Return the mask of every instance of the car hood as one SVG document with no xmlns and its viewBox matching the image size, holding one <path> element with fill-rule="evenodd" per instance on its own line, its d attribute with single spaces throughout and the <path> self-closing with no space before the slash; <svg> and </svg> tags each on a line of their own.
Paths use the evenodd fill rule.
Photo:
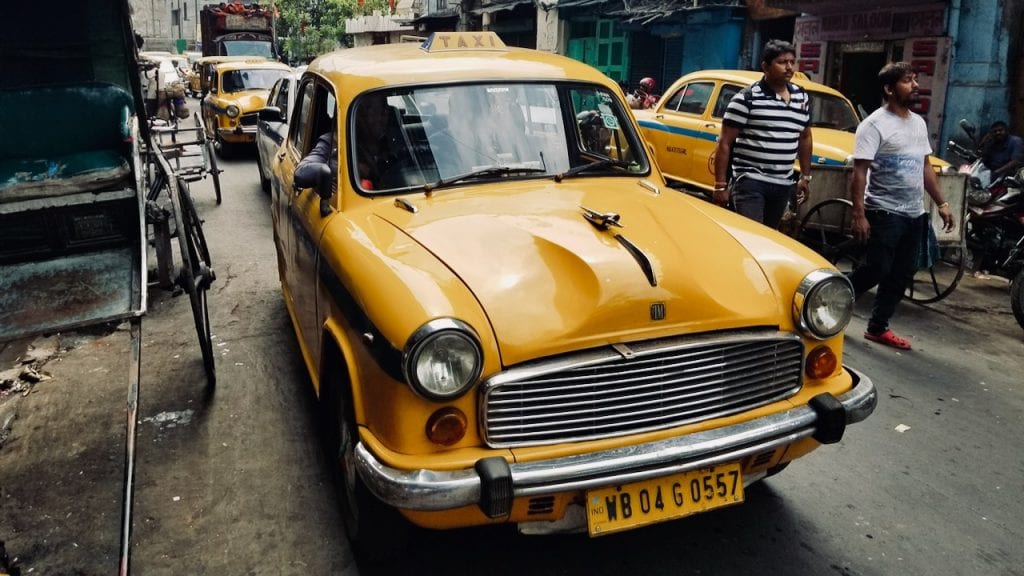
<svg viewBox="0 0 1024 576">
<path fill-rule="evenodd" d="M 231 104 L 237 105 L 242 113 L 247 113 L 255 111 L 265 107 L 267 97 L 269 92 L 265 90 L 251 90 L 231 93 L 227 95 L 221 100 L 221 104 L 225 107 Z"/>
<path fill-rule="evenodd" d="M 817 127 L 812 129 L 813 143 L 812 162 L 818 165 L 845 166 L 846 159 L 852 156 L 855 144 L 855 134 L 851 132 Z M 935 155 L 929 156 L 929 161 L 933 167 L 942 168 L 950 164 Z"/>
<path fill-rule="evenodd" d="M 487 314 L 506 365 L 570 350 L 664 335 L 753 326 L 778 325 L 784 309 L 759 263 L 733 235 L 694 204 L 702 201 L 671 191 L 658 195 L 629 178 L 591 184 L 580 178 L 538 188 L 536 180 L 520 188 L 495 185 L 435 192 L 431 198 L 411 197 L 416 213 L 380 208 L 378 213 L 435 255 L 469 287 Z M 581 207 L 618 214 L 622 226 L 601 230 L 585 218 Z M 653 285 L 641 262 L 649 260 Z M 618 237 L 627 240 L 641 256 L 636 256 Z M 664 309 L 664 318 L 658 318 L 657 310 Z"/>
<path fill-rule="evenodd" d="M 812 163 L 816 165 L 841 166 L 845 165 L 846 159 L 852 156 L 855 143 L 855 134 L 851 132 L 815 127 L 812 131 L 813 144 L 812 157 Z"/>
</svg>

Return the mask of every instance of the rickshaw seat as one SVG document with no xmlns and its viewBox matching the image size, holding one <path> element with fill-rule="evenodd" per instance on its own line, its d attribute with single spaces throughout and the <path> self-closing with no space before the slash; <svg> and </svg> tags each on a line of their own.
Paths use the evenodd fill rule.
<svg viewBox="0 0 1024 576">
<path fill-rule="evenodd" d="M 131 149 L 131 113 L 134 103 L 130 94 L 118 85 L 94 82 L 72 85 L 42 86 L 0 90 L 0 109 L 5 111 L 0 118 L 0 202 L 77 192 L 102 190 L 116 186 L 131 175 L 130 153 Z"/>
</svg>

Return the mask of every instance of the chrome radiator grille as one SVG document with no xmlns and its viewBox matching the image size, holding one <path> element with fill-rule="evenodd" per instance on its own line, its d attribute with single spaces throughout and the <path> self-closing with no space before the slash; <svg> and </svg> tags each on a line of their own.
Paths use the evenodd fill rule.
<svg viewBox="0 0 1024 576">
<path fill-rule="evenodd" d="M 258 117 L 256 113 L 243 114 L 239 120 L 239 124 L 243 126 L 256 126 L 258 122 Z"/>
<path fill-rule="evenodd" d="M 538 445 L 605 438 L 672 427 L 749 410 L 796 394 L 802 383 L 802 343 L 796 335 L 772 331 L 735 333 L 695 338 L 680 338 L 617 345 L 535 362 L 503 372 L 485 381 L 481 403 L 482 428 L 486 442 L 493 447 Z"/>
</svg>

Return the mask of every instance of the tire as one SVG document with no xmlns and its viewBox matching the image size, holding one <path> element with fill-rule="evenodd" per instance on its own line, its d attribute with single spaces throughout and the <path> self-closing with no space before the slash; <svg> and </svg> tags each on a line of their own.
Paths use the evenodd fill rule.
<svg viewBox="0 0 1024 576">
<path fill-rule="evenodd" d="M 222 203 L 222 194 L 220 178 L 219 176 L 221 172 L 218 166 L 218 161 L 214 152 L 212 142 L 211 144 L 208 140 L 205 145 L 209 159 L 209 174 L 211 175 L 214 187 L 216 202 L 217 206 Z"/>
<path fill-rule="evenodd" d="M 218 135 L 214 139 L 213 147 L 217 154 L 223 159 L 227 159 L 231 157 L 233 150 L 231 144 L 225 141 Z"/>
<path fill-rule="evenodd" d="M 961 246 L 943 247 L 941 258 L 928 269 L 918 270 L 905 294 L 908 299 L 919 304 L 934 303 L 946 297 L 954 291 L 962 278 L 969 256 L 968 252 Z"/>
<path fill-rule="evenodd" d="M 182 262 L 179 282 L 189 296 L 208 386 L 211 390 L 216 385 L 215 359 L 213 350 L 207 291 L 216 277 L 211 265 L 210 253 L 201 226 L 201 220 L 191 199 L 187 182 L 181 178 L 177 178 L 177 194 L 174 195 L 175 220 L 178 228 L 178 236 Z"/>
<path fill-rule="evenodd" d="M 266 193 L 270 193 L 270 180 L 265 175 L 265 169 L 262 163 L 262 156 L 258 148 L 256 154 L 260 184 L 261 189 Z"/>
<path fill-rule="evenodd" d="M 838 268 L 843 274 L 848 274 L 857 268 L 864 260 L 864 244 L 854 238 L 852 232 L 852 204 L 848 199 L 834 198 L 819 203 L 812 207 L 800 222 L 796 235 L 798 240 L 818 253 Z"/>
<path fill-rule="evenodd" d="M 212 177 L 217 205 L 222 204 L 222 195 L 220 179 L 219 175 L 221 171 L 219 169 L 213 143 L 211 139 L 203 126 L 199 113 L 195 112 L 194 117 L 197 133 L 202 134 L 202 151 L 208 172 Z"/>
<path fill-rule="evenodd" d="M 1011 282 L 1010 290 L 1011 306 L 1014 316 L 1019 325 L 1024 329 L 1024 270 L 1021 270 Z"/>
<path fill-rule="evenodd" d="M 374 567 L 387 574 L 404 557 L 410 537 L 411 525 L 399 512 L 378 500 L 360 478 L 355 468 L 354 451 L 358 437 L 358 427 L 355 423 L 348 383 L 338 353 L 334 352 L 328 360 L 328 368 L 321 382 L 325 387 L 320 398 L 323 427 L 328 457 L 332 465 L 341 513 L 346 532 L 362 568 Z"/>
</svg>

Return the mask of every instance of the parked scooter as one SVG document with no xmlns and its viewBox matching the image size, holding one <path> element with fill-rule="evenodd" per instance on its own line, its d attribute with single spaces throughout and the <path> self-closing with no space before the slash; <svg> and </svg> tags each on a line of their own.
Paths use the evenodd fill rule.
<svg viewBox="0 0 1024 576">
<path fill-rule="evenodd" d="M 973 268 L 977 271 L 999 275 L 1011 279 L 1011 307 L 1019 324 L 1024 328 L 1024 185 L 1019 176 L 1005 176 L 989 182 L 991 174 L 982 162 L 976 145 L 973 151 L 950 140 L 948 148 L 968 162 L 959 169 L 968 175 L 968 189 L 967 194 L 968 208 L 965 222 L 967 247 L 974 260 Z M 960 120 L 960 126 L 976 144 L 974 126 L 965 120 Z"/>
</svg>

